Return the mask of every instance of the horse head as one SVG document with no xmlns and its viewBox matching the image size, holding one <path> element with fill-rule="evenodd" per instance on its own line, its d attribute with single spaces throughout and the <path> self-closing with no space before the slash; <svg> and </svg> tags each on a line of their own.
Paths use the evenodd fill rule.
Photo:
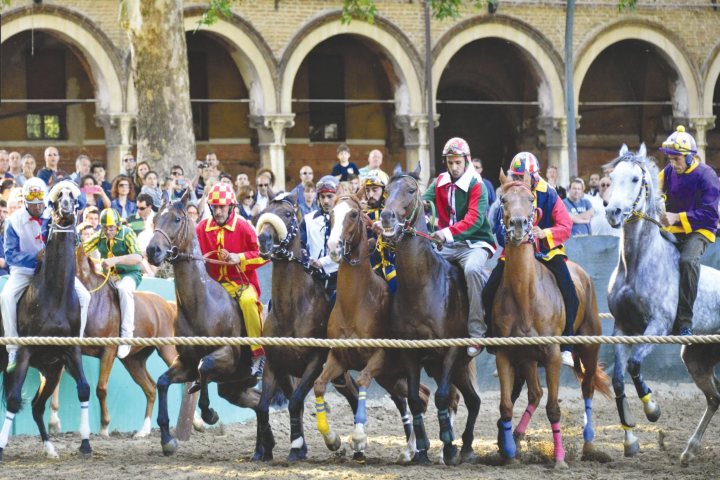
<svg viewBox="0 0 720 480">
<path fill-rule="evenodd" d="M 190 253 L 192 249 L 193 232 L 195 224 L 187 214 L 188 192 L 187 189 L 181 198 L 172 202 L 165 202 L 154 218 L 154 234 L 146 249 L 148 260 L 153 266 L 159 266 L 167 259 L 172 261 L 181 253 Z"/>
<path fill-rule="evenodd" d="M 607 220 L 612 227 L 619 228 L 633 215 L 639 214 L 652 216 L 656 215 L 656 201 L 654 195 L 657 179 L 657 166 L 647 158 L 645 145 L 643 143 L 637 153 L 631 152 L 626 145 L 622 145 L 617 158 L 610 162 L 605 166 L 613 169 L 611 175 L 612 185 L 608 204 L 605 210 Z"/>
<path fill-rule="evenodd" d="M 535 214 L 534 197 L 532 191 L 530 177 L 526 171 L 521 182 L 506 177 L 502 169 L 500 175 L 500 179 L 502 191 L 501 202 L 503 212 L 502 219 L 506 232 L 507 242 L 513 246 L 517 246 L 524 242 L 532 242 L 531 232 L 533 227 Z"/>
<path fill-rule="evenodd" d="M 422 206 L 422 200 L 419 181 L 420 167 L 419 162 L 415 170 L 410 173 L 396 172 L 390 180 L 386 188 L 387 196 L 384 209 L 381 213 L 381 218 L 384 238 L 389 241 L 397 241 L 403 228 L 407 226 L 413 226 L 419 217 L 423 215 Z"/>
<path fill-rule="evenodd" d="M 79 189 L 74 182 L 68 180 L 64 180 L 53 186 L 48 195 L 49 204 L 52 208 L 53 212 L 53 221 L 57 226 L 64 227 L 74 227 L 75 221 L 75 214 L 77 206 L 77 201 L 81 194 Z"/>
<path fill-rule="evenodd" d="M 352 195 L 344 195 L 338 197 L 332 211 L 331 216 L 332 229 L 328 241 L 328 246 L 329 254 L 332 260 L 339 263 L 343 259 L 348 259 L 351 252 L 357 250 L 362 239 L 365 226 L 364 220 L 360 202 L 356 196 Z"/>
<path fill-rule="evenodd" d="M 299 212 L 297 205 L 297 194 L 293 192 L 278 195 L 270 202 L 257 221 L 256 230 L 258 237 L 258 241 L 260 254 L 263 258 L 268 259 L 282 247 L 286 249 L 297 234 L 298 230 Z"/>
</svg>

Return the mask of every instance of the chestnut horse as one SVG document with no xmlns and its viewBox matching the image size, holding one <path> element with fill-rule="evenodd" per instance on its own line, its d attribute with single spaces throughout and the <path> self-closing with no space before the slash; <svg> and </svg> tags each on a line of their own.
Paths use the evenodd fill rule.
<svg viewBox="0 0 720 480">
<path fill-rule="evenodd" d="M 263 258 L 272 258 L 272 305 L 263 326 L 263 337 L 326 338 L 331 305 L 318 270 L 312 269 L 303 257 L 299 232 L 297 198 L 295 194 L 282 194 L 275 197 L 263 212 L 257 223 L 259 249 Z M 263 374 L 262 395 L 257 409 L 263 414 L 258 416 L 259 429 L 269 429 L 268 418 L 270 403 L 279 387 L 289 400 L 291 450 L 288 456 L 289 461 L 304 459 L 307 455 L 307 446 L 304 438 L 303 421 L 304 401 L 313 383 L 320 373 L 327 356 L 328 349 L 286 346 L 277 347 L 265 347 L 267 360 Z M 336 388 L 348 401 L 354 412 L 357 408 L 358 398 L 357 389 L 351 377 L 341 372 L 334 381 Z M 263 453 L 265 460 L 272 459 L 272 447 L 266 447 Z M 299 383 L 293 384 L 292 377 L 299 378 Z"/>
<path fill-rule="evenodd" d="M 156 216 L 154 234 L 146 250 L 149 262 L 158 267 L 165 259 L 173 265 L 177 303 L 177 315 L 175 321 L 175 335 L 180 336 L 194 336 L 245 337 L 246 333 L 242 314 L 237 301 L 216 281 L 208 275 L 196 234 L 194 221 L 188 216 L 186 208 L 188 199 L 186 194 L 180 200 L 164 204 Z M 203 420 L 210 425 L 219 421 L 217 413 L 210 407 L 208 383 L 212 381 L 218 384 L 218 394 L 234 405 L 255 409 L 259 400 L 259 393 L 253 389 L 258 380 L 251 373 L 251 353 L 249 347 L 216 346 L 179 346 L 178 355 L 168 370 L 158 380 L 159 405 L 157 421 L 161 431 L 161 445 L 165 455 L 173 455 L 177 448 L 177 440 L 170 434 L 167 404 L 167 392 L 170 384 L 196 381 L 200 389 L 199 405 Z M 271 430 L 260 432 L 260 418 L 255 454 L 262 456 L 263 447 L 274 442 Z M 256 410 L 259 418 L 261 413 Z"/>
<path fill-rule="evenodd" d="M 468 337 L 468 313 L 469 305 L 465 280 L 460 268 L 451 264 L 434 251 L 432 244 L 425 238 L 428 234 L 424 219 L 418 167 L 412 174 L 396 174 L 389 182 L 386 189 L 388 197 L 381 215 L 385 238 L 396 245 L 396 267 L 398 288 L 393 302 L 390 324 L 393 337 L 401 339 L 436 339 Z M 443 444 L 443 459 L 446 464 L 454 464 L 460 461 L 472 461 L 475 455 L 472 448 L 474 426 L 479 412 L 480 400 L 477 392 L 475 362 L 465 354 L 465 348 L 449 347 L 447 348 L 405 349 L 401 351 L 402 364 L 407 371 L 408 401 L 413 417 L 413 427 L 418 452 L 413 460 L 419 463 L 429 463 L 427 452 L 429 445 L 423 418 L 423 405 L 420 393 L 420 371 L 423 367 L 436 381 L 438 386 L 435 397 L 440 427 L 440 437 Z M 459 457 L 453 442 L 453 429 L 450 411 L 452 394 L 451 384 L 456 386 L 462 395 L 468 410 L 468 417 L 462 437 L 463 442 Z"/>
<path fill-rule="evenodd" d="M 530 177 L 526 174 L 523 182 L 512 182 L 501 172 L 503 220 L 507 232 L 505 244 L 505 268 L 492 310 L 492 332 L 499 337 L 561 336 L 565 325 L 564 303 L 552 273 L 535 258 L 535 243 L 531 233 L 535 218 L 534 196 L 530 186 Z M 523 437 L 528 424 L 543 395 L 537 372 L 538 363 L 545 365 L 548 396 L 546 409 L 553 433 L 555 467 L 567 468 L 560 427 L 560 409 L 558 399 L 561 364 L 560 345 L 496 348 L 496 364 L 501 387 L 500 416 L 498 423 L 498 446 L 505 459 L 513 459 L 516 454 L 515 438 Z M 610 398 L 609 379 L 598 364 L 599 345 L 576 345 L 575 373 L 581 380 L 582 392 L 585 403 L 584 454 L 589 454 L 593 448 L 594 431 L 592 423 L 592 398 L 596 388 Z M 601 335 L 601 326 L 593 283 L 588 274 L 575 263 L 567 262 L 580 302 L 574 325 L 575 333 L 583 335 Z M 519 423 L 514 436 L 511 432 L 514 397 L 515 374 L 526 380 L 528 387 L 528 406 Z"/>
<path fill-rule="evenodd" d="M 93 292 L 88 314 L 88 320 L 84 335 L 88 337 L 118 337 L 121 317 L 117 290 L 101 275 L 96 272 L 92 258 L 87 256 L 81 247 L 76 252 L 77 276 L 89 291 Z M 169 337 L 174 336 L 174 319 L 177 311 L 174 304 L 151 292 L 135 292 L 135 336 L 140 338 Z M 127 357 L 120 360 L 132 378 L 141 388 L 146 398 L 146 406 L 143 426 L 134 436 L 139 439 L 147 436 L 151 430 L 151 416 L 156 396 L 156 385 L 146 369 L 147 358 L 156 350 L 165 363 L 169 366 L 178 354 L 174 345 L 165 345 L 157 347 L 133 347 Z M 81 347 L 82 354 L 100 359 L 100 370 L 96 393 L 100 404 L 101 414 L 101 436 L 109 436 L 110 417 L 106 401 L 109 379 L 116 356 L 117 346 Z M 57 388 L 51 406 L 51 414 L 49 424 L 49 431 L 60 432 L 60 420 L 58 416 L 59 404 L 56 398 Z"/>
<path fill-rule="evenodd" d="M 328 338 L 389 338 L 392 296 L 385 280 L 373 272 L 369 259 L 370 253 L 367 229 L 370 220 L 362 211 L 359 200 L 354 196 L 342 196 L 337 198 L 332 214 L 332 229 L 327 243 L 331 258 L 339 263 L 336 303 L 330 315 L 328 327 Z M 317 421 L 318 429 L 329 446 L 337 442 L 338 436 L 331 429 L 328 421 L 324 396 L 329 381 L 350 369 L 360 371 L 357 381 L 359 388 L 359 399 L 352 442 L 355 460 L 364 460 L 367 437 L 365 432 L 367 391 L 373 378 L 389 393 L 401 416 L 408 446 L 401 456 L 402 461 L 409 462 L 415 454 L 415 440 L 407 407 L 407 386 L 399 354 L 396 350 L 377 348 L 344 348 L 331 350 L 320 377 L 315 381 L 314 392 L 316 397 Z M 426 407 L 429 390 L 422 384 L 422 399 Z"/>
</svg>

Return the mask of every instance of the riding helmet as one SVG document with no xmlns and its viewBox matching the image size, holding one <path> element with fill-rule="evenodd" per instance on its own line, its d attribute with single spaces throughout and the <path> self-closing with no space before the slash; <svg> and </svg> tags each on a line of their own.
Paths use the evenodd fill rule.
<svg viewBox="0 0 720 480">
<path fill-rule="evenodd" d="M 211 189 L 207 198 L 207 204 L 211 206 L 231 206 L 236 204 L 236 198 L 232 186 L 224 183 L 216 183 Z"/>
<path fill-rule="evenodd" d="M 44 199 L 46 194 L 46 185 L 44 181 L 34 176 L 26 181 L 23 187 L 23 197 L 26 204 L 37 204 L 44 203 Z"/>
<path fill-rule="evenodd" d="M 101 211 L 99 222 L 102 227 L 119 226 L 121 225 L 121 221 L 119 213 L 115 209 L 111 208 L 106 208 Z"/>
</svg>

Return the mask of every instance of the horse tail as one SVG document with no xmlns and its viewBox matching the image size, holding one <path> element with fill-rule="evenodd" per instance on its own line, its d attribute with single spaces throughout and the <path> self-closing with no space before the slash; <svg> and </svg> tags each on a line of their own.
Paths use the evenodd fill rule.
<svg viewBox="0 0 720 480">
<path fill-rule="evenodd" d="M 605 372 L 602 364 L 598 362 L 593 377 L 593 383 L 594 389 L 600 392 L 608 399 L 612 400 L 614 397 L 611 387 L 610 377 Z M 579 382 L 582 383 L 587 373 L 584 366 L 578 356 L 576 360 L 573 370 Z"/>
</svg>

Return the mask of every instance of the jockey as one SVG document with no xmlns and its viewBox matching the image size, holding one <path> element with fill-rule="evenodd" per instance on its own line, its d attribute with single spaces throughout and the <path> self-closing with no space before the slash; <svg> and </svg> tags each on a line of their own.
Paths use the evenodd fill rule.
<svg viewBox="0 0 720 480">
<path fill-rule="evenodd" d="M 309 255 L 311 265 L 323 271 L 328 277 L 325 286 L 332 303 L 334 304 L 337 275 L 339 265 L 330 258 L 327 244 L 331 231 L 330 214 L 334 205 L 339 182 L 333 175 L 326 175 L 320 179 L 316 186 L 318 210 L 306 214 L 301 222 L 300 229 L 302 247 Z"/>
<path fill-rule="evenodd" d="M 533 154 L 528 152 L 520 152 L 511 161 L 507 177 L 512 181 L 522 181 L 526 170 L 530 177 L 532 190 L 535 197 L 536 219 L 532 231 L 535 241 L 536 256 L 553 274 L 563 298 L 566 315 L 566 322 L 563 335 L 573 335 L 573 327 L 579 306 L 579 300 L 569 271 L 566 264 L 567 259 L 563 244 L 571 235 L 572 221 L 564 204 L 554 188 L 539 176 L 539 162 Z M 486 318 L 490 318 L 495 295 L 500 285 L 505 264 L 503 255 L 492 272 L 483 292 L 483 301 L 486 313 Z M 494 224 L 494 232 L 500 244 L 504 246 L 505 230 L 502 219 L 502 209 L 498 209 Z M 562 363 L 568 366 L 573 366 L 572 345 L 561 345 Z"/>
<path fill-rule="evenodd" d="M 682 126 L 678 126 L 676 131 L 669 136 L 660 149 L 667 157 L 670 163 L 659 173 L 659 184 L 666 202 L 666 211 L 661 217 L 661 221 L 668 231 L 674 233 L 678 241 L 676 246 L 680 252 L 679 269 L 679 297 L 674 328 L 681 336 L 692 335 L 693 307 L 697 294 L 700 271 L 700 258 L 710 242 L 714 242 L 718 223 L 718 203 L 720 199 L 720 183 L 713 169 L 698 159 L 696 141 Z"/>
<path fill-rule="evenodd" d="M 436 205 L 438 216 L 438 224 L 440 228 L 431 235 L 445 244 L 439 253 L 444 258 L 461 266 L 464 271 L 468 291 L 469 305 L 468 332 L 471 338 L 481 338 L 485 336 L 487 328 L 485 323 L 481 293 L 484 285 L 482 270 L 486 262 L 495 253 L 495 244 L 489 222 L 486 216 L 488 193 L 482 181 L 478 178 L 472 165 L 469 147 L 465 140 L 456 137 L 449 140 L 444 146 L 442 155 L 445 159 L 448 171 L 440 174 L 423 195 L 423 199 Z M 478 346 L 467 347 L 467 354 L 473 357 L 479 354 L 482 348 Z"/>
<path fill-rule="evenodd" d="M 383 278 L 385 279 L 392 294 L 395 294 L 397 287 L 395 264 L 395 253 L 391 250 L 390 246 L 383 241 L 382 235 L 377 233 L 374 228 L 369 231 L 369 238 L 375 239 L 375 247 L 370 256 L 370 261 L 374 271 Z M 366 213 L 370 219 L 374 224 L 380 221 L 380 213 L 384 207 L 385 197 L 385 188 L 389 179 L 387 175 L 382 170 L 369 170 L 363 183 L 365 199 L 367 203 Z"/>
<path fill-rule="evenodd" d="M 141 268 L 142 254 L 137 242 L 137 237 L 129 227 L 122 225 L 119 213 L 111 208 L 105 208 L 100 215 L 100 224 L 101 230 L 82 244 L 86 254 L 90 255 L 93 251 L 98 250 L 102 259 L 102 267 L 118 274 L 120 279 L 116 284 L 119 297 L 121 316 L 121 325 L 120 332 L 122 338 L 133 338 L 135 313 L 134 293 L 142 278 Z M 122 360 L 128 355 L 131 349 L 131 345 L 119 345 L 116 356 Z"/>
<path fill-rule="evenodd" d="M 40 179 L 36 177 L 27 180 L 23 187 L 23 196 L 25 207 L 14 212 L 6 222 L 5 227 L 4 240 L 6 260 L 10 269 L 10 275 L 0 295 L 0 306 L 5 337 L 17 337 L 17 304 L 25 289 L 31 282 L 38 264 L 38 258 L 45 248 L 42 232 L 47 219 L 41 218 L 45 206 L 46 184 Z M 79 300 L 81 317 L 80 337 L 83 337 L 91 295 L 76 277 L 75 288 Z M 9 356 L 6 371 L 11 372 L 16 366 L 17 346 L 10 345 L 6 347 Z"/>
<path fill-rule="evenodd" d="M 236 213 L 236 199 L 232 186 L 222 183 L 215 183 L 207 195 L 207 204 L 211 211 L 211 217 L 204 220 L 196 227 L 196 231 L 201 251 L 205 255 L 211 252 L 215 253 L 218 259 L 230 263 L 231 265 L 206 264 L 208 274 L 222 285 L 227 292 L 238 301 L 243 317 L 248 337 L 261 337 L 262 331 L 260 292 L 259 281 L 255 270 L 267 262 L 260 257 L 256 233 L 252 225 Z M 265 361 L 265 351 L 261 345 L 251 345 L 252 357 L 251 373 L 257 377 L 261 378 Z"/>
</svg>

